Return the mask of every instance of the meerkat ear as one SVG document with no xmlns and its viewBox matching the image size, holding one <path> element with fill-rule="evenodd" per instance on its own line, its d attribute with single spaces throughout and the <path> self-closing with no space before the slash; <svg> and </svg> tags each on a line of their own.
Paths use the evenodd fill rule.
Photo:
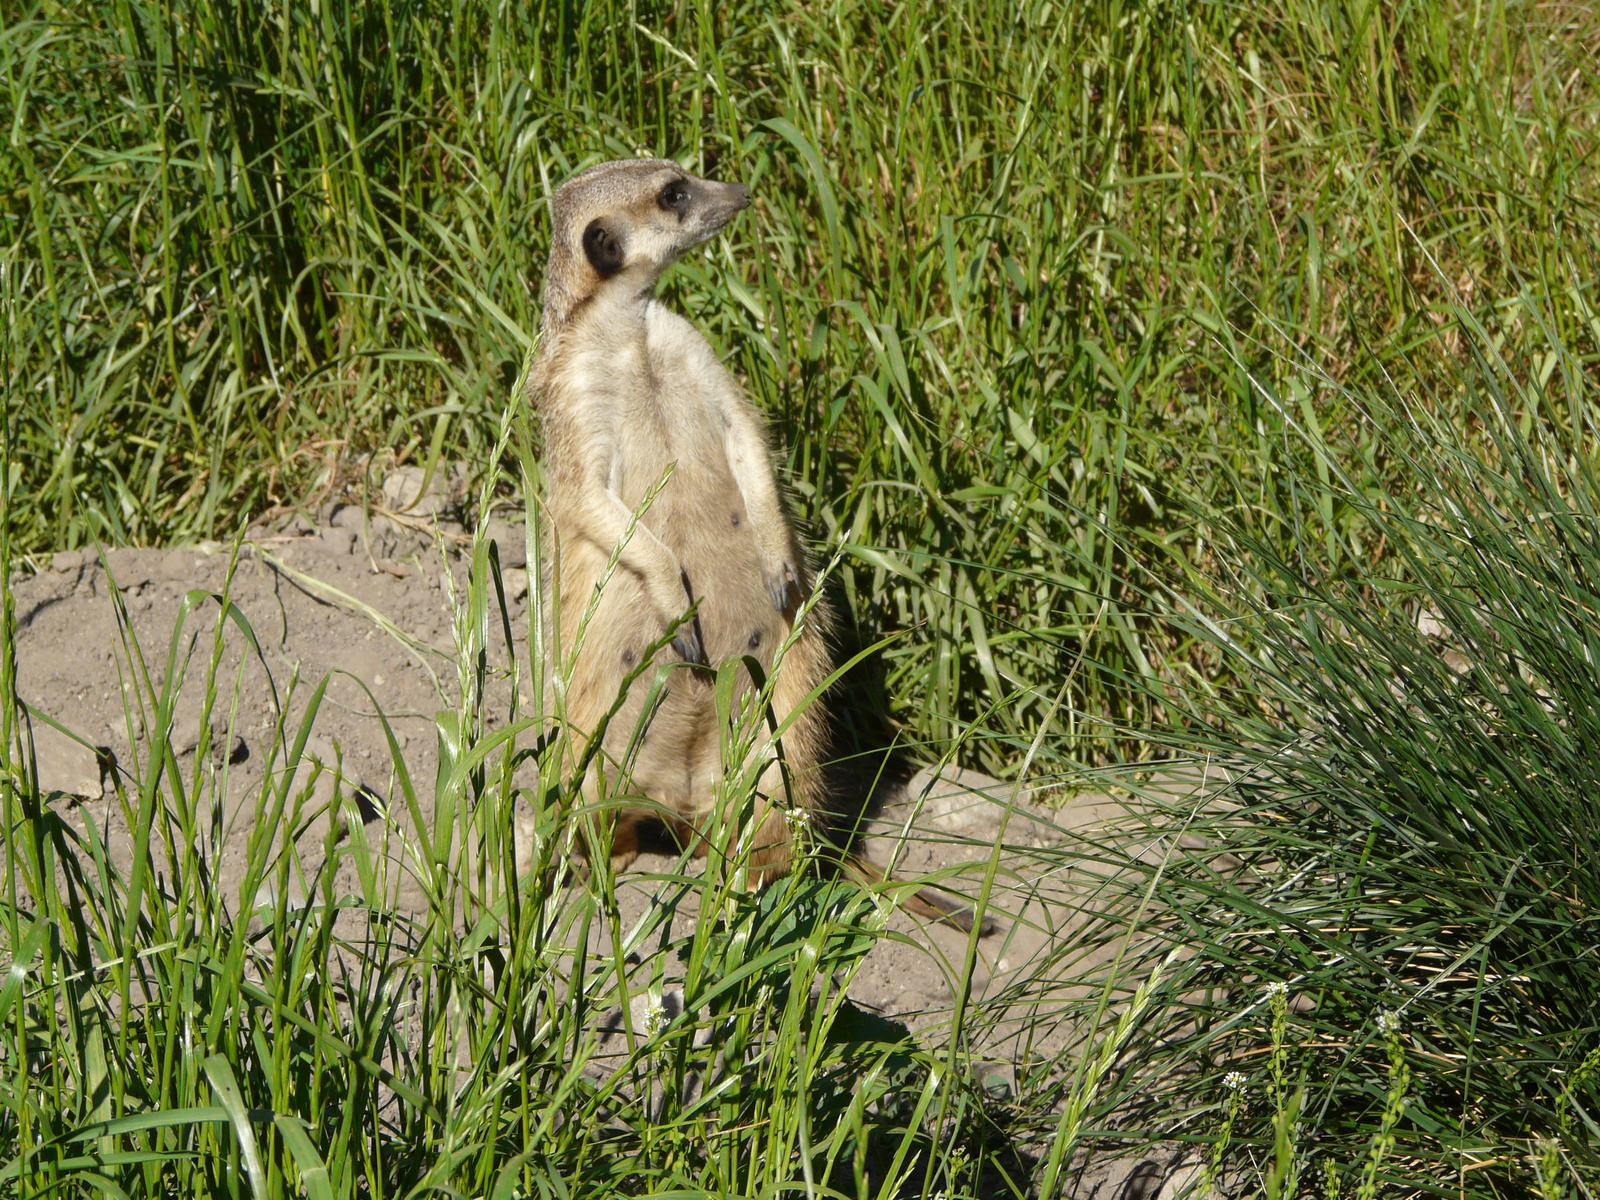
<svg viewBox="0 0 1600 1200">
<path fill-rule="evenodd" d="M 582 244 L 588 260 L 601 277 L 610 277 L 622 268 L 624 259 L 623 247 L 619 239 L 608 229 L 603 220 L 597 218 L 589 223 L 582 236 Z"/>
</svg>

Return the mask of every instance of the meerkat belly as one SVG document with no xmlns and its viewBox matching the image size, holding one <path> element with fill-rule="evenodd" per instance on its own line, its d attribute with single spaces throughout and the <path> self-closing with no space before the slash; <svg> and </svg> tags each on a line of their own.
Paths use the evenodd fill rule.
<svg viewBox="0 0 1600 1200">
<path fill-rule="evenodd" d="M 641 520 L 676 556 L 699 603 L 698 615 L 708 657 L 713 663 L 751 653 L 767 667 L 787 630 L 780 614 L 773 609 L 762 570 L 755 535 L 742 496 L 729 467 L 721 436 L 702 405 L 695 405 L 658 425 L 660 444 L 624 465 L 619 491 L 627 505 L 636 508 L 661 477 L 666 461 L 677 464 Z"/>
<path fill-rule="evenodd" d="M 772 606 L 743 501 L 735 487 L 725 492 L 702 496 L 704 503 L 697 505 L 698 519 L 693 523 L 679 522 L 669 543 L 683 565 L 699 602 L 699 615 L 708 657 L 713 663 L 750 653 L 767 668 L 786 631 L 782 616 Z"/>
<path fill-rule="evenodd" d="M 781 615 L 773 609 L 762 571 L 756 540 L 742 496 L 721 453 L 714 460 L 680 460 L 672 479 L 658 497 L 646 521 L 679 560 L 699 605 L 698 613 L 708 659 L 714 663 L 752 653 L 766 667 L 786 631 Z"/>
</svg>

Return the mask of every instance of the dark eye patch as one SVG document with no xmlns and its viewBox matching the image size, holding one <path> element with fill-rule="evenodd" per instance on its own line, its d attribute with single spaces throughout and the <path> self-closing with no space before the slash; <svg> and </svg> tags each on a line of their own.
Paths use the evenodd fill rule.
<svg viewBox="0 0 1600 1200">
<path fill-rule="evenodd" d="M 665 185 L 657 198 L 658 206 L 664 211 L 676 212 L 680 217 L 684 215 L 690 200 L 690 192 L 682 181 L 674 180 Z"/>
</svg>

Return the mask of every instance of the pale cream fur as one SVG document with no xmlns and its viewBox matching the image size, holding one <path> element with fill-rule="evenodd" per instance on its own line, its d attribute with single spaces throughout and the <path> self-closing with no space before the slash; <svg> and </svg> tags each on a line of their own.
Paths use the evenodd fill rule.
<svg viewBox="0 0 1600 1200">
<path fill-rule="evenodd" d="M 578 764 L 596 735 L 601 743 L 584 785 L 590 798 L 621 801 L 611 854 L 619 867 L 636 856 L 638 819 L 666 811 L 677 834 L 704 850 L 712 839 L 728 729 L 718 720 L 710 670 L 685 666 L 669 671 L 654 711 L 645 711 L 657 664 L 685 660 L 716 665 L 749 654 L 769 673 L 797 618 L 800 631 L 779 662 L 771 708 L 781 726 L 827 675 L 826 607 L 814 602 L 798 617 L 813 582 L 779 498 L 761 417 L 699 331 L 652 296 L 657 278 L 682 253 L 714 237 L 750 201 L 743 186 L 696 179 L 668 160 L 604 163 L 572 178 L 552 197 L 552 250 L 546 278 L 543 338 L 530 389 L 543 418 L 551 543 L 545 574 L 552 624 L 550 674 L 564 678 L 567 763 Z M 816 810 L 825 800 L 819 766 L 827 734 L 821 705 L 803 707 L 780 740 L 789 778 L 771 761 L 761 775 L 755 822 L 734 841 L 755 846 L 751 864 L 757 881 L 787 871 L 791 850 L 786 809 Z M 688 611 L 694 599 L 699 611 L 638 675 L 609 724 L 604 720 L 647 651 Z M 614 552 L 618 564 L 596 599 L 596 589 Z M 749 675 L 740 669 L 740 692 L 749 691 Z M 574 641 L 592 605 L 576 656 Z M 666 478 L 648 509 L 645 496 Z"/>
</svg>

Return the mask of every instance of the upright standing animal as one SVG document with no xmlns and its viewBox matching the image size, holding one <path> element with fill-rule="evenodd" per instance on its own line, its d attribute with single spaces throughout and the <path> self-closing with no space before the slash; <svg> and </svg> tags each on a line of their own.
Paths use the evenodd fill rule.
<svg viewBox="0 0 1600 1200">
<path fill-rule="evenodd" d="M 696 178 L 666 159 L 603 162 L 572 177 L 551 198 L 552 239 L 545 281 L 542 342 L 529 387 L 543 418 L 550 532 L 545 572 L 550 676 L 564 670 L 567 760 L 575 765 L 599 736 L 585 787 L 623 799 L 610 852 L 619 869 L 638 855 L 640 822 L 661 809 L 625 806 L 627 797 L 643 797 L 666 809 L 675 835 L 705 851 L 724 767 L 724 729 L 706 668 L 750 654 L 769 674 L 812 586 L 810 571 L 779 500 L 761 418 L 699 331 L 652 295 L 658 278 L 680 256 L 717 235 L 751 200 L 746 186 Z M 788 809 L 827 816 L 822 764 L 827 732 L 822 705 L 802 703 L 828 674 L 827 607 L 817 597 L 777 666 L 770 705 L 782 732 L 782 764 L 773 759 L 760 775 L 754 820 L 734 845 L 749 850 L 752 881 L 759 884 L 786 872 L 791 860 Z M 927 892 L 912 907 L 970 929 L 970 914 Z M 652 666 L 670 654 L 695 667 L 672 670 L 652 703 Z M 881 880 L 882 871 L 858 856 L 845 861 L 856 873 Z M 647 664 L 644 657 L 676 626 L 673 638 Z M 630 676 L 636 676 L 618 710 L 606 720 Z"/>
</svg>

